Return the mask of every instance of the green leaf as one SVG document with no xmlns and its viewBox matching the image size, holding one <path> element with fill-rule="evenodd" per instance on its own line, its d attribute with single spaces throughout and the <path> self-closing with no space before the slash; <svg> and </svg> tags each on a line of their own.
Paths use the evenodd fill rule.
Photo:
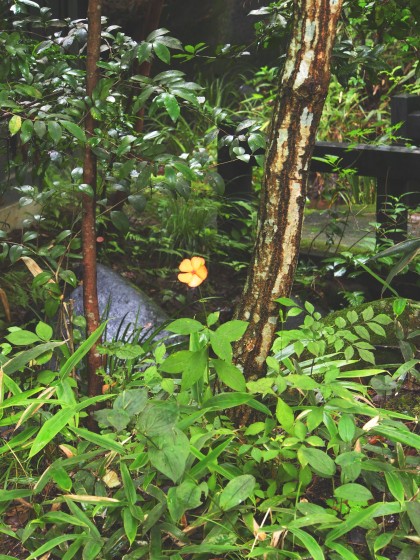
<svg viewBox="0 0 420 560">
<path fill-rule="evenodd" d="M 247 322 L 239 320 L 233 320 L 225 323 L 219 326 L 215 332 L 219 335 L 223 337 L 230 342 L 238 341 L 244 334 L 248 326 Z"/>
<path fill-rule="evenodd" d="M 21 128 L 22 124 L 22 120 L 20 116 L 18 115 L 13 115 L 9 122 L 9 131 L 12 136 L 16 134 Z"/>
<path fill-rule="evenodd" d="M 136 488 L 133 481 L 127 466 L 124 462 L 120 462 L 121 475 L 123 483 L 124 491 L 129 505 L 132 506 L 136 505 L 138 498 L 136 491 Z"/>
<path fill-rule="evenodd" d="M 159 96 L 162 99 L 166 109 L 171 119 L 176 122 L 180 115 L 180 108 L 177 100 L 175 96 L 169 93 L 164 93 Z"/>
<path fill-rule="evenodd" d="M 334 494 L 337 498 L 348 501 L 361 503 L 365 503 L 374 498 L 372 494 L 366 487 L 356 483 L 349 483 L 338 487 L 334 490 Z"/>
<path fill-rule="evenodd" d="M 123 234 L 126 235 L 130 228 L 130 223 L 128 218 L 124 212 L 115 210 L 110 212 L 110 217 L 111 221 L 115 228 Z"/>
<path fill-rule="evenodd" d="M 367 325 L 373 332 L 379 336 L 384 337 L 386 336 L 386 332 L 381 325 L 378 324 L 373 322 L 368 322 Z"/>
<path fill-rule="evenodd" d="M 325 558 L 321 548 L 316 541 L 311 535 L 304 531 L 300 529 L 290 526 L 289 529 L 292 534 L 299 539 L 304 546 L 307 550 L 313 560 L 325 560 Z"/>
<path fill-rule="evenodd" d="M 110 436 L 106 435 L 97 434 L 88 430 L 84 428 L 79 428 L 72 426 L 68 428 L 80 438 L 90 442 L 104 449 L 111 450 L 124 456 L 125 451 L 124 446 L 120 443 L 112 439 Z"/>
<path fill-rule="evenodd" d="M 34 125 L 34 129 L 35 133 L 40 139 L 44 138 L 45 135 L 47 131 L 46 125 L 44 121 L 35 120 Z"/>
<path fill-rule="evenodd" d="M 129 508 L 124 508 L 122 514 L 123 512 L 123 521 L 124 531 L 126 535 L 130 545 L 131 546 L 135 540 L 140 522 L 132 515 Z"/>
<path fill-rule="evenodd" d="M 170 323 L 165 329 L 176 334 L 183 335 L 188 335 L 193 333 L 198 332 L 205 327 L 199 322 L 193 319 L 187 318 L 178 319 Z"/>
<path fill-rule="evenodd" d="M 122 410 L 126 411 L 130 416 L 137 415 L 141 413 L 145 408 L 148 402 L 148 394 L 146 389 L 129 389 L 122 392 L 116 399 L 113 405 L 114 411 Z"/>
<path fill-rule="evenodd" d="M 344 560 L 360 560 L 360 557 L 355 555 L 355 554 L 343 545 L 339 543 L 334 542 L 330 542 L 328 545 L 331 549 L 338 553 Z"/>
<path fill-rule="evenodd" d="M 146 207 L 147 203 L 147 200 L 145 196 L 141 195 L 129 195 L 127 200 L 128 202 L 134 209 L 137 213 L 141 213 Z"/>
<path fill-rule="evenodd" d="M 53 335 L 53 330 L 51 326 L 41 321 L 36 325 L 35 331 L 39 338 L 45 340 L 45 341 L 49 341 Z"/>
<path fill-rule="evenodd" d="M 387 484 L 389 490 L 396 500 L 397 499 L 400 503 L 404 502 L 405 498 L 405 492 L 403 483 L 400 476 L 395 472 L 389 471 L 391 472 L 385 472 L 385 477 Z"/>
<path fill-rule="evenodd" d="M 37 342 L 40 342 L 40 338 L 34 333 L 26 330 L 20 329 L 21 330 L 14 331 L 5 337 L 12 345 L 23 346 L 30 345 Z"/>
<path fill-rule="evenodd" d="M 140 415 L 139 419 L 136 426 L 141 433 L 148 437 L 152 437 L 161 435 L 171 431 L 177 421 L 178 415 L 178 409 L 175 403 L 171 402 L 151 402 Z"/>
<path fill-rule="evenodd" d="M 231 345 L 229 341 L 223 336 L 222 336 L 217 332 L 210 332 L 210 336 L 211 346 L 216 355 L 223 360 L 227 362 L 232 362 L 233 353 Z"/>
<path fill-rule="evenodd" d="M 148 449 L 148 453 L 151 464 L 175 483 L 181 478 L 185 470 L 187 459 L 190 453 L 189 445 L 189 441 L 186 435 L 180 430 L 173 428 L 172 431 L 152 438 L 152 444 Z"/>
<path fill-rule="evenodd" d="M 27 556 L 26 560 L 33 560 L 43 555 L 62 543 L 74 540 L 80 537 L 77 533 L 76 535 L 62 535 L 49 540 L 44 544 L 38 548 L 31 554 Z"/>
<path fill-rule="evenodd" d="M 356 428 L 354 420 L 352 416 L 345 414 L 340 419 L 338 423 L 338 431 L 341 438 L 344 442 L 348 443 L 352 442 L 355 435 Z"/>
<path fill-rule="evenodd" d="M 207 348 L 204 348 L 195 352 L 191 352 L 188 363 L 182 372 L 181 389 L 183 391 L 187 390 L 192 387 L 195 383 L 204 378 L 208 365 L 208 352 Z"/>
<path fill-rule="evenodd" d="M 107 322 L 105 322 L 99 326 L 78 348 L 74 354 L 67 360 L 61 368 L 59 373 L 62 380 L 70 374 L 76 366 L 82 359 L 86 355 L 89 350 L 98 340 L 101 336 L 106 327 Z"/>
<path fill-rule="evenodd" d="M 392 318 L 391 318 L 387 315 L 383 314 L 379 314 L 372 319 L 372 320 L 378 323 L 383 325 L 387 325 L 393 322 Z"/>
<path fill-rule="evenodd" d="M 159 366 L 161 371 L 172 374 L 176 373 L 180 373 L 186 368 L 190 361 L 192 352 L 189 350 L 182 350 L 170 355 L 165 359 L 163 363 Z"/>
<path fill-rule="evenodd" d="M 419 536 L 420 534 L 420 503 L 417 501 L 408 501 L 410 502 L 406 502 L 406 505 L 407 513 L 413 526 Z"/>
<path fill-rule="evenodd" d="M 212 363 L 220 380 L 226 385 L 235 391 L 246 392 L 246 381 L 242 372 L 236 367 L 232 364 L 226 362 L 222 360 L 218 360 L 214 359 Z"/>
<path fill-rule="evenodd" d="M 22 122 L 21 130 L 21 134 L 20 137 L 23 144 L 27 142 L 32 138 L 33 134 L 33 124 L 31 120 L 27 119 Z"/>
<path fill-rule="evenodd" d="M 169 49 L 163 44 L 159 42 L 155 42 L 154 44 L 153 42 L 153 49 L 155 53 L 160 60 L 166 64 L 170 64 L 171 55 Z"/>
<path fill-rule="evenodd" d="M 176 524 L 184 513 L 188 510 L 194 509 L 200 506 L 202 502 L 201 499 L 202 488 L 193 481 L 191 480 L 186 480 L 179 485 L 178 487 L 169 489 L 168 494 L 168 509 L 172 519 Z"/>
<path fill-rule="evenodd" d="M 399 316 L 403 313 L 406 308 L 407 304 L 407 299 L 403 298 L 398 298 L 393 301 L 393 310 L 394 314 L 398 317 Z"/>
<path fill-rule="evenodd" d="M 71 121 L 61 120 L 59 122 L 63 128 L 67 130 L 71 134 L 78 140 L 84 144 L 87 140 L 86 135 L 83 129 Z"/>
<path fill-rule="evenodd" d="M 55 144 L 56 144 L 61 140 L 62 136 L 62 129 L 58 122 L 52 121 L 48 121 L 47 126 L 48 130 L 48 134 Z"/>
<path fill-rule="evenodd" d="M 333 476 L 336 470 L 336 467 L 334 462 L 325 452 L 318 449 L 305 447 L 301 447 L 298 453 L 299 458 L 303 458 L 305 463 L 308 463 L 317 474 L 318 472 L 321 476 L 328 477 Z"/>
<path fill-rule="evenodd" d="M 397 502 L 387 502 L 383 503 L 379 502 L 372 505 L 360 511 L 350 513 L 346 520 L 328 534 L 327 537 L 326 545 L 330 547 L 334 544 L 330 541 L 334 541 L 347 533 L 356 527 L 363 526 L 368 521 L 375 517 L 380 516 L 392 515 L 402 512 L 403 506 Z"/>
<path fill-rule="evenodd" d="M 59 466 L 56 466 L 51 469 L 51 477 L 61 490 L 68 492 L 72 489 L 72 481 L 70 477 L 64 468 Z"/>
<path fill-rule="evenodd" d="M 32 491 L 27 489 L 21 489 L 5 490 L 1 489 L 0 492 L 0 502 L 8 502 L 17 499 L 25 498 L 32 495 Z"/>
<path fill-rule="evenodd" d="M 294 422 L 294 414 L 292 408 L 280 398 L 278 398 L 276 408 L 276 417 L 279 423 L 285 431 L 290 432 L 293 426 Z"/>
<path fill-rule="evenodd" d="M 203 408 L 215 410 L 223 410 L 227 408 L 230 408 L 244 404 L 249 403 L 253 398 L 252 394 L 242 393 L 237 392 L 235 393 L 220 393 L 209 399 L 202 404 Z"/>
<path fill-rule="evenodd" d="M 236 507 L 249 497 L 252 495 L 255 485 L 255 478 L 251 475 L 240 475 L 229 482 L 222 492 L 220 496 L 219 504 L 222 510 L 227 511 L 232 508 Z"/>
<path fill-rule="evenodd" d="M 370 339 L 370 335 L 368 331 L 364 326 L 360 325 L 355 325 L 354 328 L 355 332 L 362 338 L 369 341 Z"/>
</svg>

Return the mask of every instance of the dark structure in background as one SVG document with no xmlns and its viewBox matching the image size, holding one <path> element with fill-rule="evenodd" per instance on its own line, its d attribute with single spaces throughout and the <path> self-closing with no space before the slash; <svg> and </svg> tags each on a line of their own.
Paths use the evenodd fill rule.
<svg viewBox="0 0 420 560">
<path fill-rule="evenodd" d="M 413 207 L 420 205 L 420 148 L 411 148 L 397 145 L 387 146 L 361 145 L 352 146 L 348 144 L 328 142 L 316 142 L 313 155 L 320 159 L 330 155 L 339 157 L 341 168 L 355 169 L 357 174 L 361 176 L 373 177 L 377 179 L 377 220 L 381 225 L 383 230 L 388 230 L 387 237 L 396 242 L 404 240 L 407 233 L 407 213 L 402 212 L 395 232 L 390 231 L 395 227 L 395 222 L 389 217 L 392 203 L 396 197 L 401 199 L 403 203 Z M 391 98 L 391 124 L 404 123 L 396 134 L 411 143 L 420 147 L 420 96 L 401 94 Z M 256 163 L 252 156 L 248 164 L 231 158 L 229 163 L 225 148 L 219 152 L 219 172 L 226 182 L 228 192 L 237 193 L 242 185 L 248 185 L 252 175 L 252 166 Z M 331 166 L 325 162 L 312 159 L 310 167 L 310 171 L 332 173 Z M 247 149 L 246 142 L 242 146 Z"/>
</svg>

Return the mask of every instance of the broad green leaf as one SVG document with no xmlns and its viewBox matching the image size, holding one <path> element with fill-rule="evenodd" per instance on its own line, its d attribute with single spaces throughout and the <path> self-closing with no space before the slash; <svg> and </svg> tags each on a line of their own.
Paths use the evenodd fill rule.
<svg viewBox="0 0 420 560">
<path fill-rule="evenodd" d="M 389 490 L 396 500 L 397 499 L 400 503 L 404 502 L 405 496 L 405 492 L 403 483 L 400 476 L 399 476 L 398 472 L 394 472 L 390 471 L 391 472 L 385 472 L 385 477 L 387 484 Z"/>
<path fill-rule="evenodd" d="M 191 352 L 188 362 L 182 373 L 181 390 L 187 390 L 192 387 L 195 383 L 204 378 L 207 370 L 208 364 L 208 352 L 207 348 L 204 348 L 195 352 Z"/>
<path fill-rule="evenodd" d="M 223 336 L 222 336 L 217 332 L 211 332 L 210 335 L 211 346 L 216 355 L 223 360 L 230 363 L 232 360 L 233 353 L 231 345 L 229 341 Z"/>
<path fill-rule="evenodd" d="M 278 398 L 276 408 L 276 417 L 278 421 L 282 428 L 288 432 L 292 429 L 294 421 L 294 414 L 292 408 L 280 398 Z"/>
<path fill-rule="evenodd" d="M 344 442 L 349 443 L 353 440 L 355 434 L 356 428 L 354 420 L 352 416 L 345 414 L 340 419 L 338 423 L 338 431 L 341 438 Z"/>
<path fill-rule="evenodd" d="M 123 234 L 127 234 L 130 228 L 130 223 L 128 218 L 124 212 L 115 210 L 110 212 L 110 217 L 111 221 L 115 228 Z"/>
<path fill-rule="evenodd" d="M 12 136 L 19 132 L 20 128 L 21 130 L 22 121 L 21 117 L 18 115 L 13 115 L 9 122 L 9 131 Z"/>
<path fill-rule="evenodd" d="M 83 129 L 71 121 L 61 120 L 59 122 L 63 128 L 67 130 L 71 134 L 78 140 L 84 144 L 87 140 L 86 135 Z"/>
<path fill-rule="evenodd" d="M 177 487 L 168 489 L 168 509 L 172 519 L 176 523 L 177 523 L 185 511 L 197 508 L 202 504 L 201 495 L 203 488 L 191 480 L 186 480 Z"/>
<path fill-rule="evenodd" d="M 148 394 L 146 389 L 128 389 L 119 394 L 119 395 L 114 402 L 113 406 L 114 410 L 125 410 L 130 416 L 139 414 L 143 411 L 147 404 L 148 400 Z"/>
<path fill-rule="evenodd" d="M 171 119 L 176 122 L 180 115 L 180 108 L 177 100 L 175 96 L 169 93 L 164 93 L 159 96 L 162 99 L 166 109 Z"/>
<path fill-rule="evenodd" d="M 154 43 L 153 44 L 153 49 L 155 53 L 160 60 L 166 64 L 170 64 L 171 55 L 169 50 L 165 45 L 160 42 L 156 42 Z"/>
<path fill-rule="evenodd" d="M 62 129 L 58 122 L 52 121 L 48 121 L 47 126 L 48 130 L 48 134 L 55 144 L 56 144 L 61 140 L 62 136 Z"/>
<path fill-rule="evenodd" d="M 352 502 L 365 503 L 374 498 L 369 489 L 359 484 L 355 483 L 348 483 L 338 487 L 334 490 L 334 494 L 337 498 Z"/>
<path fill-rule="evenodd" d="M 212 363 L 220 380 L 226 385 L 235 391 L 246 392 L 246 382 L 243 373 L 236 367 L 232 364 L 222 360 L 218 360 L 214 359 Z"/>
<path fill-rule="evenodd" d="M 51 326 L 47 324 L 42 321 L 40 321 L 36 326 L 35 331 L 37 336 L 42 339 L 46 341 L 50 340 L 53 335 L 53 330 Z"/>
<path fill-rule="evenodd" d="M 182 350 L 169 355 L 165 360 L 160 366 L 160 370 L 166 373 L 181 373 L 187 366 L 191 358 L 192 351 L 188 350 Z"/>
<path fill-rule="evenodd" d="M 186 435 L 175 427 L 167 433 L 152 438 L 152 443 L 148 449 L 148 453 L 151 464 L 175 483 L 181 478 L 185 470 L 187 459 L 190 453 L 189 445 L 189 441 Z"/>
<path fill-rule="evenodd" d="M 114 428 L 116 432 L 120 432 L 124 430 L 129 424 L 132 418 L 125 410 L 118 410 L 106 408 L 106 409 L 99 410 L 94 412 L 94 418 L 101 426 Z"/>
<path fill-rule="evenodd" d="M 183 335 L 188 335 L 193 333 L 198 332 L 204 328 L 202 324 L 194 319 L 186 318 L 178 319 L 170 323 L 165 329 L 176 334 Z"/>
<path fill-rule="evenodd" d="M 255 485 L 255 478 L 251 475 L 240 475 L 229 482 L 220 495 L 219 504 L 222 510 L 227 511 L 232 508 L 236 507 L 249 497 L 252 495 Z"/>
<path fill-rule="evenodd" d="M 309 464 L 315 472 L 323 476 L 329 477 L 334 475 L 336 469 L 334 461 L 323 451 L 314 448 L 302 447 L 298 453 L 299 458 L 303 458 L 305 462 Z"/>
<path fill-rule="evenodd" d="M 136 212 L 141 213 L 145 208 L 147 204 L 147 200 L 145 196 L 137 194 L 138 195 L 129 195 L 127 199 L 128 203 L 133 207 Z"/>
<path fill-rule="evenodd" d="M 175 403 L 171 402 L 153 402 L 148 405 L 144 411 L 140 415 L 136 427 L 141 433 L 150 438 L 151 437 L 162 435 L 171 431 L 176 423 L 178 416 L 178 409 Z"/>
<path fill-rule="evenodd" d="M 66 492 L 70 492 L 72 487 L 72 481 L 66 470 L 62 467 L 56 466 L 51 469 L 51 477 L 61 490 Z"/>
<path fill-rule="evenodd" d="M 26 330 L 20 329 L 21 330 L 14 331 L 5 337 L 12 345 L 23 346 L 29 345 L 38 342 L 40 342 L 40 338 L 34 333 Z"/>
<path fill-rule="evenodd" d="M 217 334 L 224 337 L 230 342 L 238 341 L 244 334 L 248 326 L 247 322 L 239 320 L 233 320 L 225 323 L 219 326 L 216 331 Z"/>
</svg>

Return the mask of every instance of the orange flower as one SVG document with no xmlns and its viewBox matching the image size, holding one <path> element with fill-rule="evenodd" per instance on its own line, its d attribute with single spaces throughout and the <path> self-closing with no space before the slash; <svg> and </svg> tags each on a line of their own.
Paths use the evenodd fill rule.
<svg viewBox="0 0 420 560">
<path fill-rule="evenodd" d="M 180 263 L 179 268 L 181 272 L 178 276 L 178 280 L 183 283 L 186 283 L 188 286 L 193 288 L 198 286 L 208 277 L 208 272 L 206 267 L 204 258 L 200 257 L 193 257 L 190 259 L 185 259 Z"/>
</svg>

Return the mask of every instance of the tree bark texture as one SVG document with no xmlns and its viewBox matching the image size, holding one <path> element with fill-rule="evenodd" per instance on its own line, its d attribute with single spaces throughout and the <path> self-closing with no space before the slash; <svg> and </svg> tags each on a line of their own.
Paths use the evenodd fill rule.
<svg viewBox="0 0 420 560">
<path fill-rule="evenodd" d="M 258 216 L 257 238 L 244 291 L 235 316 L 250 323 L 243 339 L 235 347 L 236 362 L 243 367 L 245 376 L 249 379 L 260 377 L 265 374 L 265 361 L 273 342 L 278 321 L 278 304 L 273 300 L 290 294 L 298 258 L 305 200 L 308 169 L 318 127 L 330 79 L 330 63 L 337 23 L 344 0 L 295 0 L 292 30 L 284 67 L 280 76 L 278 94 L 273 111 L 266 154 L 265 169 Z"/>
<path fill-rule="evenodd" d="M 97 292 L 96 267 L 96 200 L 97 166 L 96 157 L 87 143 L 84 154 L 83 181 L 92 188 L 93 195 L 82 194 L 82 248 L 84 273 L 83 274 L 83 298 L 88 337 L 99 327 L 100 319 Z M 99 78 L 97 63 L 100 57 L 101 27 L 101 0 L 89 0 L 88 7 L 88 33 L 86 71 L 86 94 L 90 98 Z M 87 355 L 88 387 L 88 396 L 95 396 L 101 393 L 102 385 L 101 377 L 96 372 L 102 364 L 102 358 L 94 345 Z M 85 131 L 88 139 L 94 135 L 95 122 L 90 112 L 85 117 Z"/>
</svg>

